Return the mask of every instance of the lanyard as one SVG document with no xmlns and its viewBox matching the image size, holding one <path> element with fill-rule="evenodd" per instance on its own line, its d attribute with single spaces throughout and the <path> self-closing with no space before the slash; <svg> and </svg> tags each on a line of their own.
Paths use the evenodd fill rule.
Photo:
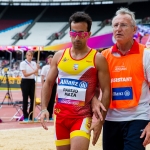
<svg viewBox="0 0 150 150">
<path fill-rule="evenodd" d="M 31 65 L 30 63 L 25 60 L 26 63 L 34 70 L 35 70 Z"/>
</svg>

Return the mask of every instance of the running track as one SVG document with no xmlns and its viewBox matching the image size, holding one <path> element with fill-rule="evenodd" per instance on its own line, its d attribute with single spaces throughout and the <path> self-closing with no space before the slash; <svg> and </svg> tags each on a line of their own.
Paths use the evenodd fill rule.
<svg viewBox="0 0 150 150">
<path fill-rule="evenodd" d="M 41 127 L 41 124 L 36 122 L 28 123 L 24 124 L 20 121 L 16 121 L 16 119 L 11 120 L 11 119 L 15 113 L 16 112 L 16 108 L 12 105 L 5 104 L 8 103 L 8 99 L 5 99 L 4 101 L 5 105 L 1 105 L 0 110 L 0 118 L 2 119 L 2 123 L 0 123 L 0 130 L 9 129 L 22 128 L 26 128 Z M 12 98 L 13 98 L 13 102 L 18 101 L 22 101 L 22 95 L 21 90 L 14 90 L 16 91 L 11 90 Z M 41 96 L 41 83 L 36 83 L 36 97 L 40 98 Z M 8 91 L 4 91 L 0 90 L 0 103 L 2 102 L 7 92 Z M 36 106 L 34 115 L 37 116 L 39 113 L 40 111 Z M 53 125 L 53 122 L 49 122 L 51 123 L 48 123 L 48 125 Z M 21 113 L 23 112 L 21 111 L 20 111 Z"/>
</svg>

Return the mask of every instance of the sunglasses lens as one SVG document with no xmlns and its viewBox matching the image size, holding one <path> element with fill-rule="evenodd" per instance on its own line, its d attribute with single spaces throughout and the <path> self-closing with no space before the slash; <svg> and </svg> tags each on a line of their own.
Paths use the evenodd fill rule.
<svg viewBox="0 0 150 150">
<path fill-rule="evenodd" d="M 88 36 L 88 32 L 81 32 L 81 33 L 80 37 L 83 38 L 87 37 Z"/>
<path fill-rule="evenodd" d="M 70 31 L 70 36 L 72 37 L 76 37 L 77 36 L 77 32 L 74 32 Z"/>
<path fill-rule="evenodd" d="M 79 38 L 84 38 L 88 36 L 88 32 L 74 32 L 70 31 L 70 36 L 75 38 L 78 34 Z"/>
</svg>

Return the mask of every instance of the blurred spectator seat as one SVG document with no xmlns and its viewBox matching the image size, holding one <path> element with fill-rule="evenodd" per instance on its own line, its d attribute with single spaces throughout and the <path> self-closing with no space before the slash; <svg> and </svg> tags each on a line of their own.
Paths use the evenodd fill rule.
<svg viewBox="0 0 150 150">
<path fill-rule="evenodd" d="M 30 29 L 32 30 L 29 30 L 30 35 L 26 39 L 20 40 L 15 44 L 18 45 L 39 45 L 43 46 L 47 44 L 49 41 L 48 37 L 49 38 L 53 33 L 56 33 L 60 31 L 66 24 L 66 22 L 38 22 Z"/>
</svg>

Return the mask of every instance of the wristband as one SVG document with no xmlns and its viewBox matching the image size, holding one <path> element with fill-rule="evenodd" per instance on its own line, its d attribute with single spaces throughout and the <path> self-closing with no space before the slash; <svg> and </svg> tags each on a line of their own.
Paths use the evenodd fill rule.
<svg viewBox="0 0 150 150">
<path fill-rule="evenodd" d="M 44 109 L 40 112 L 42 113 L 49 110 L 45 109 Z"/>
</svg>

